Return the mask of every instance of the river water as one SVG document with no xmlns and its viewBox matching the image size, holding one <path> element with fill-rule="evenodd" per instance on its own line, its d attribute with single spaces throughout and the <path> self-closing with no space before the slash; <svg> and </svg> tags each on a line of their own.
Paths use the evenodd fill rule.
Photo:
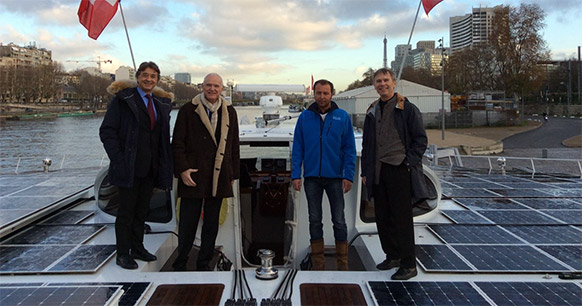
<svg viewBox="0 0 582 306">
<path fill-rule="evenodd" d="M 103 116 L 82 116 L 78 117 L 68 117 L 46 120 L 16 121 L 6 121 L 0 124 L 0 174 L 31 171 L 37 171 L 41 169 L 43 159 L 50 158 L 53 164 L 52 169 L 68 168 L 91 167 L 107 164 L 108 160 L 98 135 L 99 126 L 103 120 Z M 238 119 L 254 124 L 254 118 L 261 115 L 263 110 L 258 106 L 237 107 Z M 171 114 L 171 123 L 172 129 L 177 116 L 177 110 L 173 110 Z M 289 115 L 286 106 L 281 109 L 281 116 Z M 240 153 L 244 153 L 242 147 Z"/>
</svg>

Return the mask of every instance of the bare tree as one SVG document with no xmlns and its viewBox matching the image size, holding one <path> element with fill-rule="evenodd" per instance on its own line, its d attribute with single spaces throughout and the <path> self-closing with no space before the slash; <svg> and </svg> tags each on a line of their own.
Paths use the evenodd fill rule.
<svg viewBox="0 0 582 306">
<path fill-rule="evenodd" d="M 495 11 L 495 16 L 492 22 L 492 32 L 490 38 L 490 43 L 494 51 L 500 85 L 505 89 L 507 95 L 519 94 L 518 95 L 531 93 L 539 88 L 543 81 L 543 72 L 538 63 L 549 59 L 549 54 L 546 44 L 540 32 L 545 26 L 544 20 L 545 14 L 537 4 L 522 4 L 518 8 L 507 6 L 503 6 Z"/>
<path fill-rule="evenodd" d="M 464 94 L 468 91 L 481 90 L 496 90 L 497 82 L 496 81 L 497 77 L 495 73 L 496 67 L 495 56 L 493 48 L 485 44 L 463 49 L 452 54 L 446 62 L 445 67 L 445 75 L 446 87 L 452 93 Z"/>
</svg>

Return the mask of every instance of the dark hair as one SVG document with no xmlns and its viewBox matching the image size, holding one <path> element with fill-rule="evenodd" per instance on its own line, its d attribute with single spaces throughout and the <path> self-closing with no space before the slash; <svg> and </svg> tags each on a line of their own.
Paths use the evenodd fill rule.
<svg viewBox="0 0 582 306">
<path fill-rule="evenodd" d="M 394 72 L 390 69 L 385 68 L 381 68 L 377 70 L 376 70 L 374 74 L 374 79 L 375 79 L 377 75 L 382 74 L 389 74 L 394 81 L 396 81 L 396 76 Z"/>
<path fill-rule="evenodd" d="M 325 79 L 320 79 L 315 82 L 313 86 L 313 92 L 315 92 L 315 89 L 317 85 L 329 85 L 331 90 L 331 93 L 334 94 L 334 87 L 333 83 Z"/>
<path fill-rule="evenodd" d="M 139 67 L 135 75 L 137 79 L 139 77 L 140 73 L 144 71 L 146 68 L 150 68 L 157 72 L 158 76 L 157 78 L 159 81 L 160 77 L 160 70 L 157 64 L 151 61 L 147 62 L 142 62 Z"/>
</svg>

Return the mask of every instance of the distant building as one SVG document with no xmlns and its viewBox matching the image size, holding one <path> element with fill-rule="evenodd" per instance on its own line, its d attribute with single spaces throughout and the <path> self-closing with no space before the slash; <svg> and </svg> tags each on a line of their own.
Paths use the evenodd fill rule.
<svg viewBox="0 0 582 306">
<path fill-rule="evenodd" d="M 33 44 L 24 47 L 13 44 L 3 45 L 0 42 L 0 66 L 27 67 L 52 64 L 52 52 L 43 48 L 38 48 Z"/>
<path fill-rule="evenodd" d="M 503 6 L 496 6 L 492 8 L 487 7 L 483 8 L 481 7 L 472 9 L 472 14 L 468 14 L 461 16 L 456 16 L 450 17 L 450 43 L 452 51 L 454 52 L 467 47 L 478 44 L 487 43 L 492 30 L 492 21 L 495 15 L 495 10 Z"/>
<path fill-rule="evenodd" d="M 183 73 L 175 73 L 174 78 L 177 81 L 187 84 L 191 84 L 191 74 L 189 73 L 185 73 L 185 72 Z"/>
<path fill-rule="evenodd" d="M 305 85 L 301 84 L 237 84 L 234 88 L 234 93 L 241 93 L 241 97 L 244 99 L 258 99 L 262 96 L 269 95 L 276 95 L 280 96 L 284 99 L 295 99 L 299 97 L 304 95 L 306 91 Z"/>
<path fill-rule="evenodd" d="M 406 54 L 406 62 L 405 62 L 403 67 L 413 67 L 414 63 L 413 64 L 413 59 L 408 56 L 411 50 L 411 45 L 407 45 L 401 44 L 395 47 L 395 60 L 391 62 L 391 67 L 393 71 L 397 74 L 400 69 L 400 67 L 405 56 Z"/>
<path fill-rule="evenodd" d="M 121 80 L 131 80 L 135 81 L 136 80 L 135 76 L 135 72 L 136 72 L 134 68 L 127 66 L 120 66 L 115 72 L 115 79 L 116 81 Z"/>
</svg>

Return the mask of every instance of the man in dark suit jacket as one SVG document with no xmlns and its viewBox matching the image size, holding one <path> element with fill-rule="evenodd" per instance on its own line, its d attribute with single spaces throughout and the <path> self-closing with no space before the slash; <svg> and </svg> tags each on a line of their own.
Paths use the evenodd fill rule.
<svg viewBox="0 0 582 306">
<path fill-rule="evenodd" d="M 120 205 L 118 209 L 115 225 L 117 248 L 117 264 L 126 269 L 138 269 L 136 258 L 145 261 L 154 261 L 158 258 L 146 250 L 143 244 L 144 226 L 154 186 L 163 189 L 170 189 L 172 185 L 172 160 L 170 144 L 169 122 L 171 107 L 171 95 L 156 87 L 160 77 L 160 70 L 154 62 L 143 62 L 136 73 L 137 83 L 129 81 L 117 81 L 109 86 L 108 91 L 115 95 L 109 106 L 100 129 L 100 138 L 109 157 L 110 161 L 108 177 L 111 184 L 119 187 Z"/>
</svg>

